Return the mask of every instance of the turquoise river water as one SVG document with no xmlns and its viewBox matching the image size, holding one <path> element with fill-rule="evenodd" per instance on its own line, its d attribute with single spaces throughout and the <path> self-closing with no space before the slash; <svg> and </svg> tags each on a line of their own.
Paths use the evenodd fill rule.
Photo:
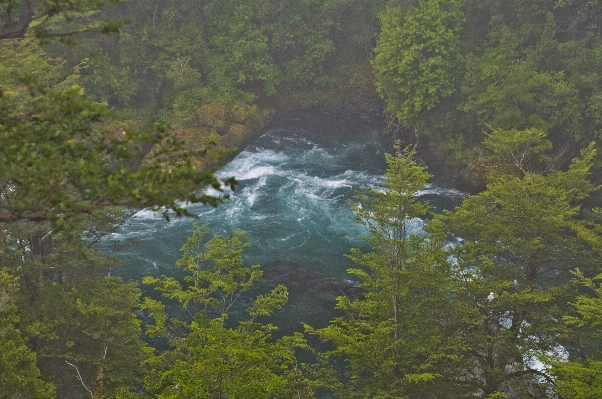
<svg viewBox="0 0 602 399">
<path fill-rule="evenodd" d="M 353 246 L 368 250 L 362 238 L 367 231 L 354 221 L 354 215 L 349 209 L 348 200 L 361 189 L 381 187 L 386 167 L 383 153 L 392 151 L 391 141 L 369 123 L 359 118 L 307 115 L 299 115 L 280 121 L 249 145 L 218 172 L 219 177 L 234 176 L 239 182 L 227 203 L 216 208 L 193 204 L 187 209 L 200 218 L 174 218 L 168 222 L 160 214 L 144 210 L 137 213 L 115 234 L 108 237 L 101 243 L 102 249 L 123 259 L 124 265 L 113 272 L 129 280 L 139 281 L 145 275 L 180 275 L 174 264 L 180 256 L 179 249 L 193 230 L 193 223 L 209 223 L 214 234 L 228 234 L 238 229 L 248 232 L 253 247 L 246 250 L 245 259 L 248 264 L 261 264 L 265 277 L 241 304 L 240 309 L 256 294 L 267 291 L 278 284 L 286 284 L 290 293 L 288 305 L 276 314 L 272 322 L 280 326 L 283 333 L 301 330 L 302 322 L 318 327 L 324 326 L 332 316 L 336 296 L 353 291 L 355 282 L 345 272 L 354 264 L 344 256 Z M 435 180 L 432 186 L 424 189 L 419 196 L 431 202 L 439 209 L 452 207 L 460 203 L 463 195 L 450 184 Z M 413 223 L 418 232 L 423 222 L 417 219 Z M 147 287 L 144 293 L 151 294 Z"/>
</svg>

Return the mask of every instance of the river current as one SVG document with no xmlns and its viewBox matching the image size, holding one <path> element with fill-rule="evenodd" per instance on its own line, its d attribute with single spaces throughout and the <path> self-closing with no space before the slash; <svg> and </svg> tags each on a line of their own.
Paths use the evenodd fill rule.
<svg viewBox="0 0 602 399">
<path fill-rule="evenodd" d="M 200 205 L 189 205 L 188 210 L 199 218 L 172 218 L 168 223 L 161 214 L 145 210 L 138 212 L 116 233 L 103 240 L 102 249 L 123 259 L 124 265 L 113 272 L 127 280 L 139 280 L 146 275 L 181 275 L 174 265 L 180 256 L 179 249 L 194 229 L 193 223 L 209 223 L 213 234 L 229 234 L 238 229 L 249 233 L 252 246 L 244 254 L 247 264 L 260 264 L 265 276 L 239 309 L 250 302 L 252 296 L 267 291 L 278 284 L 285 284 L 290 291 L 289 304 L 275 315 L 273 322 L 281 327 L 282 332 L 300 331 L 302 322 L 318 327 L 323 327 L 332 316 L 336 295 L 353 294 L 355 282 L 345 272 L 355 265 L 344 256 L 353 247 L 369 250 L 362 238 L 367 232 L 364 227 L 356 223 L 348 201 L 362 189 L 382 187 L 386 166 L 384 154 L 392 151 L 392 140 L 372 125 L 360 119 L 319 115 L 302 115 L 281 120 L 250 144 L 218 172 L 219 177 L 234 176 L 239 183 L 226 203 L 216 208 Z M 461 202 L 462 194 L 444 181 L 436 181 L 420 193 L 420 198 L 429 201 L 439 209 L 449 209 Z M 412 222 L 417 233 L 422 225 L 422 220 L 417 219 Z"/>
</svg>

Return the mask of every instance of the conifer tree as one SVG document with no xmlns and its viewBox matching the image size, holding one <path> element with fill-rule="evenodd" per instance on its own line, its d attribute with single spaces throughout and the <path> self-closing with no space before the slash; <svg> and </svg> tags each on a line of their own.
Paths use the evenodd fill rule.
<svg viewBox="0 0 602 399">
<path fill-rule="evenodd" d="M 445 249 L 444 235 L 438 234 L 426 234 L 416 228 L 417 218 L 424 217 L 429 209 L 429 205 L 420 201 L 416 195 L 426 187 L 430 174 L 414 159 L 415 149 L 402 149 L 398 141 L 395 155 L 386 154 L 387 168 L 384 190 L 374 189 L 358 195 L 352 205 L 357 221 L 365 226 L 370 234 L 366 239 L 373 251 L 365 253 L 353 248 L 349 257 L 362 268 L 349 269 L 349 273 L 359 280 L 365 294 L 360 298 L 338 297 L 336 308 L 344 312 L 344 316 L 336 318 L 327 327 L 317 330 L 307 327 L 308 331 L 316 334 L 336 347 L 328 354 L 334 358 L 345 359 L 348 381 L 340 393 L 343 398 L 377 397 L 381 398 L 406 397 L 429 397 L 448 398 L 457 397 L 464 389 L 460 380 L 463 348 L 462 337 L 453 316 L 456 311 L 452 298 L 454 290 L 453 277 L 454 269 Z"/>
<path fill-rule="evenodd" d="M 15 303 L 18 301 L 18 278 L 12 276 L 5 271 L 0 269 L 0 399 L 20 398 L 43 399 L 50 399 L 54 398 L 55 387 L 51 384 L 43 381 L 40 377 L 40 372 L 36 364 L 36 354 L 28 348 L 19 329 L 19 319 Z"/>
<path fill-rule="evenodd" d="M 381 30 L 375 50 L 376 56 L 372 62 L 376 75 L 376 87 L 381 97 L 386 100 L 389 111 L 395 114 L 400 122 L 407 123 L 424 111 L 430 110 L 444 98 L 454 93 L 454 69 L 459 48 L 459 32 L 464 18 L 460 8 L 462 1 L 419 0 L 417 4 L 406 9 L 399 6 L 387 8 L 381 17 Z"/>
<path fill-rule="evenodd" d="M 558 170 L 546 153 L 550 146 L 541 130 L 531 129 L 523 131 L 494 130 L 484 142 L 491 153 L 484 160 L 489 169 L 487 189 L 465 199 L 461 206 L 439 218 L 448 233 L 462 240 L 453 253 L 458 263 L 464 294 L 457 299 L 464 301 L 466 307 L 474 310 L 473 321 L 467 324 L 466 335 L 474 365 L 468 379 L 476 383 L 486 396 L 501 391 L 509 395 L 540 395 L 536 381 L 549 379 L 549 374 L 534 365 L 533 359 L 553 351 L 563 340 L 559 332 L 561 318 L 571 312 L 569 304 L 576 296 L 572 273 L 578 265 L 591 273 L 599 269 L 599 255 L 602 243 L 599 228 L 582 212 L 581 203 L 598 188 L 589 181 L 595 150 L 593 144 L 582 150 L 581 155 L 573 159 L 566 170 Z"/>
</svg>

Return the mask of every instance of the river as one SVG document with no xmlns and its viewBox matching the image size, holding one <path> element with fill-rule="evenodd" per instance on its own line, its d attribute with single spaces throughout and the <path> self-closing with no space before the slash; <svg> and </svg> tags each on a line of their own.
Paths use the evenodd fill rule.
<svg viewBox="0 0 602 399">
<path fill-rule="evenodd" d="M 248 264 L 261 264 L 265 276 L 252 293 L 264 292 L 283 282 L 290 291 L 289 304 L 275 315 L 273 322 L 281 327 L 282 334 L 301 330 L 302 321 L 318 328 L 324 326 L 332 316 L 336 296 L 353 291 L 354 282 L 345 271 L 355 265 L 344 256 L 353 247 L 369 250 L 362 238 L 368 232 L 356 223 L 347 203 L 360 189 L 381 187 L 386 167 L 383 153 L 392 151 L 392 141 L 371 124 L 360 119 L 341 116 L 306 114 L 282 119 L 245 148 L 217 174 L 222 177 L 234 176 L 239 182 L 227 203 L 216 208 L 200 205 L 191 205 L 187 209 L 200 218 L 174 218 L 168 222 L 160 214 L 145 210 L 138 212 L 120 230 L 103 241 L 102 249 L 123 259 L 124 265 L 114 272 L 128 280 L 139 280 L 146 275 L 180 275 L 174 264 L 180 256 L 179 249 L 194 229 L 193 224 L 208 222 L 214 234 L 229 234 L 238 229 L 248 232 L 253 247 L 246 250 L 245 259 Z M 448 182 L 435 180 L 432 186 L 424 189 L 419 196 L 431 202 L 439 209 L 448 209 L 460 203 L 463 195 Z M 418 231 L 423 221 L 416 220 L 414 228 Z"/>
</svg>

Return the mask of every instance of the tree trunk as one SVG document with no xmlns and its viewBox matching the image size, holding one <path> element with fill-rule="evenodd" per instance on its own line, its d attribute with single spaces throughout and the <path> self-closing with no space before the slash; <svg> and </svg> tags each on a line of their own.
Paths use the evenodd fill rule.
<svg viewBox="0 0 602 399">
<path fill-rule="evenodd" d="M 5 258 L 5 249 L 4 228 L 4 223 L 0 223 L 0 269 L 2 269 L 6 267 Z"/>
<path fill-rule="evenodd" d="M 100 362 L 97 367 L 96 380 L 96 386 L 92 395 L 92 399 L 100 399 L 104 383 L 104 365 L 108 348 L 105 346 L 104 350 L 101 354 Z"/>
<path fill-rule="evenodd" d="M 394 315 L 394 330 L 395 348 L 395 352 L 397 355 L 397 341 L 399 337 L 399 319 L 398 312 L 399 314 L 398 303 L 398 299 L 396 294 L 393 294 L 392 298 L 392 302 Z"/>
<path fill-rule="evenodd" d="M 4 227 L 4 223 L 0 223 L 0 269 L 2 269 L 6 267 L 5 256 L 5 248 Z M 2 200 L 2 193 L 0 190 L 0 213 L 3 205 Z"/>
</svg>

